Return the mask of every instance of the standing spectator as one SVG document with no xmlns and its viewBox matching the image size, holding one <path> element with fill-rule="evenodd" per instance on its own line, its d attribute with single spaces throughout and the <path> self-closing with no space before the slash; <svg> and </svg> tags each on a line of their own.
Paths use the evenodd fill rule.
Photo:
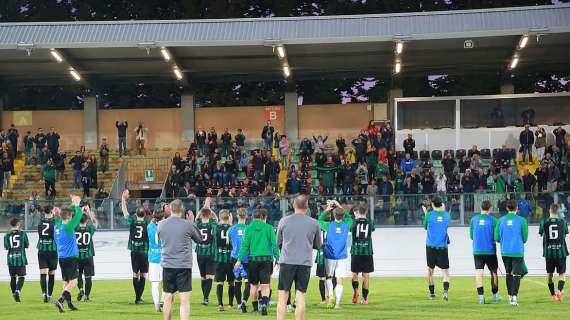
<svg viewBox="0 0 570 320">
<path fill-rule="evenodd" d="M 89 161 L 86 161 L 82 163 L 81 172 L 80 170 L 81 176 L 81 181 L 83 189 L 83 198 L 91 197 L 90 196 L 91 173 Z"/>
<path fill-rule="evenodd" d="M 23 139 L 25 155 L 25 164 L 29 166 L 32 162 L 32 152 L 34 144 L 34 139 L 31 135 L 31 131 L 27 131 L 26 134 Z"/>
<path fill-rule="evenodd" d="M 363 162 L 366 152 L 367 145 L 366 141 L 363 140 L 361 136 L 358 137 L 352 141 L 356 155 L 356 161 L 359 163 Z"/>
<path fill-rule="evenodd" d="M 455 170 L 456 164 L 455 158 L 454 160 L 452 156 L 448 151 L 445 156 L 441 163 L 442 163 L 443 171 L 446 177 L 448 178 L 452 175 L 454 170 Z"/>
<path fill-rule="evenodd" d="M 435 179 L 436 188 L 436 192 L 441 196 L 445 195 L 445 194 L 447 190 L 447 176 L 441 172 L 440 172 L 438 176 Z"/>
<path fill-rule="evenodd" d="M 145 153 L 145 143 L 148 130 L 145 126 L 144 128 L 143 122 L 140 122 L 135 130 L 135 134 L 137 153 L 139 155 L 144 155 Z"/>
<path fill-rule="evenodd" d="M 36 157 L 40 163 L 42 158 L 43 160 L 44 148 L 46 145 L 46 137 L 44 133 L 42 128 L 38 128 L 38 132 L 35 136 L 34 141 L 36 145 Z"/>
<path fill-rule="evenodd" d="M 547 140 L 547 134 L 544 128 L 542 127 L 538 127 L 535 133 L 535 146 L 537 153 L 537 157 L 540 162 L 543 159 L 545 151 Z"/>
<path fill-rule="evenodd" d="M 388 120 L 383 127 L 382 127 L 380 132 L 381 134 L 381 139 L 383 144 L 386 148 L 387 150 L 391 150 L 392 148 L 392 144 L 394 137 L 393 128 L 392 130 L 391 124 Z"/>
<path fill-rule="evenodd" d="M 556 192 L 558 187 L 558 182 L 560 178 L 560 171 L 558 167 L 559 166 L 556 166 L 554 162 L 550 162 L 548 166 L 547 174 L 548 178 L 547 185 L 547 192 Z"/>
<path fill-rule="evenodd" d="M 405 153 L 407 153 L 411 155 L 413 155 L 413 153 L 415 146 L 415 141 L 412 137 L 412 133 L 408 134 L 408 138 L 403 142 L 403 146 Z"/>
<path fill-rule="evenodd" d="M 360 163 L 357 168 L 356 173 L 358 180 L 359 188 L 358 190 L 360 195 L 365 195 L 368 184 L 368 170 L 366 164 L 362 163 Z"/>
<path fill-rule="evenodd" d="M 210 131 L 207 136 L 208 149 L 208 153 L 209 155 L 213 155 L 215 152 L 217 147 L 217 143 L 218 137 L 214 127 L 212 127 L 211 126 Z"/>
<path fill-rule="evenodd" d="M 90 186 L 93 188 L 97 188 L 98 184 L 98 171 L 97 160 L 95 155 L 91 155 L 88 159 L 89 163 L 90 173 Z"/>
<path fill-rule="evenodd" d="M 246 138 L 244 134 L 243 133 L 242 129 L 237 129 L 237 133 L 235 136 L 235 142 L 240 151 L 243 151 L 244 145 L 245 147 L 245 142 Z"/>
<path fill-rule="evenodd" d="M 123 155 L 127 156 L 127 154 L 126 131 L 128 127 L 128 122 L 126 121 L 116 121 L 116 126 L 118 134 L 119 154 L 120 158 Z"/>
<path fill-rule="evenodd" d="M 14 147 L 14 153 L 17 154 L 18 148 L 18 143 L 19 133 L 14 124 L 12 124 L 11 123 L 10 128 L 8 131 L 8 139 Z"/>
<path fill-rule="evenodd" d="M 195 141 L 198 147 L 200 157 L 205 155 L 206 147 L 206 143 L 207 135 L 205 131 L 203 130 L 201 126 L 199 126 L 197 131 L 195 135 Z"/>
<path fill-rule="evenodd" d="M 420 183 L 422 186 L 422 194 L 432 194 L 434 193 L 434 189 L 435 179 L 433 175 L 433 171 L 429 170 L 423 170 L 420 179 Z"/>
<path fill-rule="evenodd" d="M 43 176 L 45 187 L 45 191 L 46 199 L 51 196 L 51 197 L 55 197 L 56 193 L 55 185 L 56 179 L 56 168 L 51 157 L 43 167 Z"/>
<path fill-rule="evenodd" d="M 74 181 L 74 185 L 76 189 L 80 188 L 82 183 L 81 179 L 81 175 L 82 165 L 84 161 L 84 159 L 80 152 L 81 151 L 76 151 L 76 154 L 70 159 L 69 164 L 71 164 L 72 165 Z"/>
<path fill-rule="evenodd" d="M 60 136 L 56 131 L 54 127 L 51 127 L 49 132 L 46 136 L 47 143 L 49 151 L 52 155 L 56 155 L 59 151 L 59 142 Z"/>
<path fill-rule="evenodd" d="M 283 168 L 287 167 L 287 162 L 289 153 L 289 149 L 290 145 L 286 135 L 282 135 L 280 140 L 279 143 L 279 153 L 281 160 L 281 165 Z"/>
<path fill-rule="evenodd" d="M 103 138 L 99 150 L 100 159 L 101 163 L 101 170 L 104 174 L 108 169 L 109 151 L 109 149 L 106 138 Z"/>
<path fill-rule="evenodd" d="M 532 163 L 532 147 L 534 143 L 534 135 L 532 131 L 531 132 L 530 127 L 527 123 L 524 130 L 520 133 L 519 141 L 521 146 L 522 161 L 524 164 L 526 155 L 528 155 L 528 163 Z"/>
<path fill-rule="evenodd" d="M 224 131 L 221 136 L 222 152 L 222 156 L 227 157 L 229 153 L 231 145 L 232 137 L 231 133 L 230 133 L 228 128 L 225 128 Z"/>
<path fill-rule="evenodd" d="M 534 185 L 536 184 L 536 178 L 532 175 L 528 169 L 525 169 L 525 172 L 522 178 L 523 182 L 523 188 L 525 193 L 533 192 Z"/>
<path fill-rule="evenodd" d="M 387 201 L 388 197 L 388 196 L 393 195 L 394 191 L 392 183 L 388 180 L 388 176 L 384 175 L 377 188 L 379 194 L 386 197 L 385 198 Z"/>
<path fill-rule="evenodd" d="M 466 169 L 470 168 L 471 164 L 471 160 L 466 157 L 468 156 L 464 155 L 463 155 L 459 162 L 459 167 L 460 173 L 465 173 Z"/>
<path fill-rule="evenodd" d="M 3 152 L 1 167 L 3 173 L 4 187 L 4 191 L 6 192 L 10 192 L 10 180 L 13 168 L 13 159 L 9 157 L 8 152 Z"/>
<path fill-rule="evenodd" d="M 326 140 L 328 139 L 328 136 L 325 136 L 324 138 L 320 135 L 317 137 L 316 138 L 313 134 L 314 145 L 315 153 L 323 153 Z"/>
<path fill-rule="evenodd" d="M 336 145 L 337 149 L 339 155 L 343 155 L 345 154 L 346 142 L 343 136 L 339 135 L 336 141 Z"/>
<path fill-rule="evenodd" d="M 273 126 L 271 125 L 271 121 L 268 120 L 265 126 L 264 125 L 261 135 L 262 140 L 263 138 L 265 149 L 270 151 L 273 145 L 273 135 L 275 130 Z"/>
<path fill-rule="evenodd" d="M 56 178 L 61 180 L 65 180 L 66 179 L 65 168 L 65 162 L 66 156 L 65 152 L 60 152 L 54 156 L 53 155 L 52 160 L 56 168 L 56 174 L 57 172 Z"/>
<path fill-rule="evenodd" d="M 566 140 L 565 142 L 566 134 L 566 130 L 560 126 L 554 130 L 553 133 L 555 137 L 555 143 L 558 148 L 564 154 L 567 152 L 566 147 Z"/>
</svg>

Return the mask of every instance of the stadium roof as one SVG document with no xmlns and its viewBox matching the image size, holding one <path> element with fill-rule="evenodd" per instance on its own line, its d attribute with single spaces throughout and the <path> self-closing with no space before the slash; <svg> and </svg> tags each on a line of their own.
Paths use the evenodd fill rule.
<svg viewBox="0 0 570 320">
<path fill-rule="evenodd" d="M 0 81 L 12 85 L 74 83 L 68 69 L 73 68 L 84 78 L 91 82 L 154 81 L 175 81 L 174 66 L 178 67 L 184 74 L 185 81 L 274 80 L 284 79 L 283 64 L 289 64 L 293 79 L 309 79 L 340 76 L 390 76 L 394 71 L 396 60 L 400 61 L 402 75 L 454 74 L 493 71 L 506 71 L 516 55 L 518 63 L 517 70 L 551 69 L 555 70 L 570 69 L 570 5 L 494 9 L 394 14 L 246 19 L 141 21 L 14 23 L 0 23 Z M 278 59 L 276 46 L 284 46 L 285 59 Z M 403 51 L 400 55 L 395 54 L 396 42 L 403 42 Z M 166 62 L 160 50 L 165 47 L 172 60 Z M 525 35 L 529 38 L 523 49 L 516 49 Z M 55 59 L 58 53 L 63 62 L 57 63 Z M 464 48 L 472 43 L 474 48 Z"/>
</svg>

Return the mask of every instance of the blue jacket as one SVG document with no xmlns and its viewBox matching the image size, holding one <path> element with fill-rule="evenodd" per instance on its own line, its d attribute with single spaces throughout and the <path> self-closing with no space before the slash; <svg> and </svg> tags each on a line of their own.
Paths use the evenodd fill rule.
<svg viewBox="0 0 570 320">
<path fill-rule="evenodd" d="M 470 237 L 473 241 L 472 243 L 473 255 L 496 255 L 496 246 L 494 238 L 494 231 L 498 220 L 491 215 L 487 214 L 480 214 L 473 217 L 470 222 Z"/>
<path fill-rule="evenodd" d="M 157 231 L 158 225 L 155 223 L 151 223 L 147 225 L 147 230 L 149 242 L 148 261 L 151 263 L 161 263 L 161 257 L 162 247 L 160 239 L 158 237 Z"/>
<path fill-rule="evenodd" d="M 343 221 L 339 223 L 335 221 L 330 223 L 328 227 L 326 240 L 324 248 L 324 255 L 326 259 L 336 260 L 340 260 L 348 258 L 348 241 L 349 237 L 350 227 L 348 223 Z"/>
<path fill-rule="evenodd" d="M 446 211 L 430 211 L 424 215 L 424 227 L 427 231 L 426 236 L 426 246 L 434 248 L 439 249 L 447 248 L 449 243 L 449 238 L 447 232 L 449 226 L 450 220 L 450 214 Z"/>
<path fill-rule="evenodd" d="M 500 243 L 502 256 L 511 257 L 524 257 L 524 245 L 528 238 L 528 223 L 526 219 L 517 215 L 514 213 L 510 213 L 500 218 L 495 230 L 495 240 Z"/>
<path fill-rule="evenodd" d="M 407 159 L 402 159 L 400 163 L 400 169 L 407 174 L 409 174 L 412 170 L 412 169 L 416 168 L 416 161 L 412 159 L 406 160 Z"/>
</svg>

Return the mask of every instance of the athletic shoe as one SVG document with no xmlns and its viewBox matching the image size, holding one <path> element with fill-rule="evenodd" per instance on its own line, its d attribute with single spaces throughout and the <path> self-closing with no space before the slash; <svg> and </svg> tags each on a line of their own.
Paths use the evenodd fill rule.
<svg viewBox="0 0 570 320">
<path fill-rule="evenodd" d="M 341 309 L 341 308 L 339 304 L 335 304 L 334 309 Z"/>
<path fill-rule="evenodd" d="M 55 305 L 59 311 L 60 313 L 64 313 L 65 312 L 63 303 L 58 300 L 55 303 Z"/>
<path fill-rule="evenodd" d="M 16 303 L 17 302 L 21 302 L 20 298 L 20 294 L 19 291 L 17 291 L 13 293 L 13 297 Z"/>
<path fill-rule="evenodd" d="M 433 300 L 432 301 L 436 299 L 436 295 L 434 294 L 430 294 L 429 296 L 429 300 Z"/>
<path fill-rule="evenodd" d="M 485 298 L 483 297 L 479 297 L 479 304 L 484 305 L 485 303 Z"/>
<path fill-rule="evenodd" d="M 90 303 L 91 301 L 89 296 L 85 296 L 84 302 L 86 303 Z"/>
<path fill-rule="evenodd" d="M 48 301 L 48 297 L 47 294 L 43 294 L 43 301 L 44 303 L 48 303 L 49 299 Z"/>
<path fill-rule="evenodd" d="M 204 299 L 202 303 L 202 305 L 207 306 L 209 305 L 209 299 Z"/>
<path fill-rule="evenodd" d="M 144 302 L 142 299 L 137 299 L 139 300 L 135 300 L 135 304 L 137 305 L 141 305 L 145 303 Z"/>
<path fill-rule="evenodd" d="M 492 301 L 496 303 L 502 301 L 502 296 L 498 294 L 493 294 L 492 299 Z"/>
<path fill-rule="evenodd" d="M 261 308 L 261 316 L 267 316 L 268 314 L 267 306 L 265 305 L 261 305 L 260 310 Z"/>
<path fill-rule="evenodd" d="M 445 291 L 443 293 L 443 301 L 447 301 L 449 300 L 448 293 L 449 292 Z"/>
<path fill-rule="evenodd" d="M 240 306 L 240 308 L 242 312 L 243 313 L 247 313 L 247 306 L 245 302 L 242 302 Z"/>
<path fill-rule="evenodd" d="M 78 311 L 78 309 L 70 302 L 68 302 L 68 309 L 71 311 Z"/>
<path fill-rule="evenodd" d="M 293 306 L 289 304 L 288 306 L 287 304 L 287 312 L 290 313 L 294 311 L 294 310 Z"/>
<path fill-rule="evenodd" d="M 361 304 L 364 305 L 368 305 L 369 301 L 368 303 L 368 300 L 363 298 L 361 301 Z"/>
<path fill-rule="evenodd" d="M 77 301 L 81 301 L 82 300 L 84 296 L 84 292 L 83 290 L 79 290 L 78 296 L 77 297 Z"/>
<path fill-rule="evenodd" d="M 325 305 L 327 302 L 327 300 L 323 300 L 319 303 L 322 305 Z"/>
<path fill-rule="evenodd" d="M 518 303 L 517 298 L 518 297 L 514 296 L 511 298 L 510 305 L 513 306 L 518 306 Z"/>
<path fill-rule="evenodd" d="M 224 306 L 223 305 L 219 305 L 218 307 L 218 311 L 223 312 L 224 310 Z"/>
<path fill-rule="evenodd" d="M 359 295 L 358 291 L 355 290 L 353 294 L 352 301 L 353 304 L 357 304 L 358 302 Z"/>
</svg>

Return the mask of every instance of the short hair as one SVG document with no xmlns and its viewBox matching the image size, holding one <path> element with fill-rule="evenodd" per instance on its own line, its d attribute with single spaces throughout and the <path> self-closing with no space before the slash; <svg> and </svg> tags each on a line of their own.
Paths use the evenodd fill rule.
<svg viewBox="0 0 570 320">
<path fill-rule="evenodd" d="M 64 220 L 71 218 L 73 215 L 74 211 L 70 210 L 72 209 L 66 208 L 64 207 L 61 211 L 61 218 Z"/>
<path fill-rule="evenodd" d="M 508 211 L 516 211 L 518 207 L 516 201 L 511 199 L 512 200 L 508 200 L 506 204 L 506 207 Z"/>
<path fill-rule="evenodd" d="M 439 208 L 442 207 L 443 203 L 441 198 L 437 196 L 433 198 L 432 203 L 433 204 L 435 208 Z"/>
<path fill-rule="evenodd" d="M 255 209 L 253 212 L 253 218 L 256 219 L 262 219 L 264 215 L 264 213 L 262 209 Z"/>
<path fill-rule="evenodd" d="M 210 218 L 212 214 L 212 211 L 208 208 L 202 208 L 200 211 L 200 215 L 204 218 Z"/>
<path fill-rule="evenodd" d="M 184 206 L 182 201 L 180 199 L 176 199 L 171 202 L 170 205 L 171 212 L 177 214 L 182 214 L 184 210 Z"/>
<path fill-rule="evenodd" d="M 484 200 L 481 204 L 481 209 L 485 211 L 489 211 L 490 210 L 492 206 L 490 201 L 488 200 Z"/>
<path fill-rule="evenodd" d="M 44 213 L 47 214 L 51 214 L 52 211 L 54 207 L 51 205 L 47 205 L 42 209 L 44 209 Z"/>
<path fill-rule="evenodd" d="M 20 219 L 18 218 L 12 218 L 10 221 L 10 225 L 11 227 L 15 227 L 20 223 Z"/>
<path fill-rule="evenodd" d="M 298 195 L 294 200 L 293 206 L 295 207 L 293 208 L 301 209 L 303 210 L 308 209 L 308 201 L 309 197 L 306 195 Z"/>
<path fill-rule="evenodd" d="M 226 221 L 230 220 L 230 218 L 231 214 L 230 214 L 229 210 L 225 209 L 221 209 L 219 213 L 219 217 L 221 221 Z"/>
<path fill-rule="evenodd" d="M 560 210 L 559 204 L 555 203 L 553 203 L 552 205 L 551 203 L 550 209 L 550 213 L 553 214 L 558 214 L 559 212 L 559 208 Z"/>
<path fill-rule="evenodd" d="M 162 209 L 158 209 L 154 211 L 153 216 L 154 220 L 157 222 L 161 221 L 164 217 L 164 211 Z"/>
<path fill-rule="evenodd" d="M 137 208 L 136 212 L 136 216 L 140 218 L 141 218 L 145 217 L 146 213 L 144 209 L 145 208 L 139 207 L 141 208 Z"/>
<path fill-rule="evenodd" d="M 237 211 L 237 215 L 238 219 L 246 219 L 247 217 L 247 210 L 244 208 L 238 208 Z"/>
<path fill-rule="evenodd" d="M 335 218 L 340 219 L 343 217 L 344 217 L 345 211 L 343 208 L 338 207 L 333 210 L 333 211 Z"/>
<path fill-rule="evenodd" d="M 359 215 L 366 215 L 367 213 L 368 208 L 364 205 L 358 205 L 357 207 L 356 205 L 354 209 L 355 215 L 357 211 Z"/>
</svg>

